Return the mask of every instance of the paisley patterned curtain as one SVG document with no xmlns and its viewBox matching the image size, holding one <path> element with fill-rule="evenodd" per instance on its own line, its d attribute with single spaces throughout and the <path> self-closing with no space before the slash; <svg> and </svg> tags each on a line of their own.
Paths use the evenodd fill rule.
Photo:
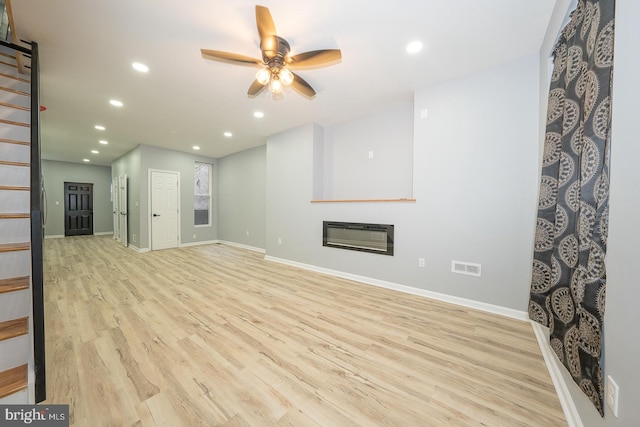
<svg viewBox="0 0 640 427">
<path fill-rule="evenodd" d="M 530 318 L 550 328 L 550 345 L 580 387 L 603 416 L 603 327 L 606 283 L 605 260 L 608 220 L 610 118 L 610 99 L 613 65 L 614 19 L 615 0 L 580 0 L 554 50 L 554 65 L 550 88 L 536 231 L 529 313 Z"/>
</svg>

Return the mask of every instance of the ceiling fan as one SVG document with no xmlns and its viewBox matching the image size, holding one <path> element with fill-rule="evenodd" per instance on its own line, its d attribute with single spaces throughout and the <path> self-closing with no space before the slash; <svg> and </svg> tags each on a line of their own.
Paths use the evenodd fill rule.
<svg viewBox="0 0 640 427">
<path fill-rule="evenodd" d="M 337 49 L 327 49 L 310 51 L 291 56 L 289 56 L 290 46 L 285 39 L 277 35 L 274 23 L 268 8 L 263 6 L 256 5 L 256 19 L 257 27 L 260 38 L 260 47 L 262 54 L 262 59 L 254 58 L 233 53 L 206 49 L 201 49 L 202 56 L 206 59 L 233 63 L 238 65 L 257 66 L 261 68 L 256 74 L 256 78 L 249 88 L 247 94 L 252 97 L 257 95 L 266 88 L 270 90 L 275 98 L 280 97 L 285 86 L 290 86 L 308 98 L 314 97 L 316 92 L 303 78 L 291 71 L 304 68 L 313 68 L 330 65 L 341 60 L 341 51 Z"/>
</svg>

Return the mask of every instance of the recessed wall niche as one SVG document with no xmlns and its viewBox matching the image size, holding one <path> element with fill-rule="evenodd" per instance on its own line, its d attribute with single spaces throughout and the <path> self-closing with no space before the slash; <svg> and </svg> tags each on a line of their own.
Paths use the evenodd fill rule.
<svg viewBox="0 0 640 427">
<path fill-rule="evenodd" d="M 380 112 L 355 120 L 320 128 L 315 136 L 314 155 L 314 190 L 313 195 L 315 200 L 348 200 L 411 199 L 413 195 L 413 104 L 407 104 L 393 109 Z"/>
</svg>

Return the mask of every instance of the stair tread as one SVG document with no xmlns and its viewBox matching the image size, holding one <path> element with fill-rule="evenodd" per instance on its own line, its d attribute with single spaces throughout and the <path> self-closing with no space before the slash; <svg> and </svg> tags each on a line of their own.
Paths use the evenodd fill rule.
<svg viewBox="0 0 640 427">
<path fill-rule="evenodd" d="M 0 106 L 16 109 L 24 111 L 30 111 L 30 108 L 28 107 L 18 105 L 10 103 L 2 102 L 0 102 Z"/>
<path fill-rule="evenodd" d="M 27 372 L 28 366 L 26 364 L 0 372 L 0 399 L 20 391 L 26 389 L 27 385 Z"/>
<path fill-rule="evenodd" d="M 29 320 L 27 316 L 22 318 L 9 320 L 8 321 L 0 322 L 0 341 L 5 340 L 19 336 L 24 335 L 28 333 Z"/>
<path fill-rule="evenodd" d="M 20 191 L 29 191 L 30 189 L 29 187 L 23 186 L 0 186 L 0 190 Z"/>
<path fill-rule="evenodd" d="M 0 72 L 0 77 L 3 77 L 11 79 L 25 83 L 30 83 L 30 80 L 22 78 L 8 74 Z"/>
<path fill-rule="evenodd" d="M 21 141 L 10 139 L 4 138 L 0 138 L 0 143 L 6 143 L 20 145 L 24 145 L 29 146 L 30 144 L 30 142 L 26 141 Z"/>
<path fill-rule="evenodd" d="M 4 244 L 0 244 L 0 253 L 5 252 L 9 252 L 20 251 L 29 250 L 30 248 L 30 243 L 6 243 Z"/>
<path fill-rule="evenodd" d="M 0 90 L 2 90 L 20 95 L 30 97 L 30 94 L 27 92 L 22 91 L 5 87 L 1 86 L 0 85 Z"/>
<path fill-rule="evenodd" d="M 0 123 L 24 127 L 29 127 L 30 125 L 31 124 L 27 123 L 15 121 L 3 119 L 0 119 Z"/>
<path fill-rule="evenodd" d="M 0 219 L 27 219 L 31 218 L 29 213 L 0 213 Z"/>
<path fill-rule="evenodd" d="M 5 279 L 0 280 L 0 293 L 6 293 L 20 290 L 29 289 L 29 276 L 21 276 Z"/>
<path fill-rule="evenodd" d="M 30 166 L 30 163 L 23 162 L 19 162 L 11 161 L 0 160 L 0 165 L 9 166 L 15 166 L 26 167 Z"/>
</svg>

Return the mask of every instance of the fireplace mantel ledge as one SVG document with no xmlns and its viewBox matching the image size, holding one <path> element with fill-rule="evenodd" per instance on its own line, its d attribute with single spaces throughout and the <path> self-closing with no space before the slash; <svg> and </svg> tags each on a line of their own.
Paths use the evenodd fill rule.
<svg viewBox="0 0 640 427">
<path fill-rule="evenodd" d="M 382 203 L 389 202 L 416 202 L 416 199 L 412 198 L 395 198 L 393 199 L 317 199 L 311 200 L 311 203 L 366 203 L 373 202 L 377 203 L 384 202 Z"/>
</svg>

